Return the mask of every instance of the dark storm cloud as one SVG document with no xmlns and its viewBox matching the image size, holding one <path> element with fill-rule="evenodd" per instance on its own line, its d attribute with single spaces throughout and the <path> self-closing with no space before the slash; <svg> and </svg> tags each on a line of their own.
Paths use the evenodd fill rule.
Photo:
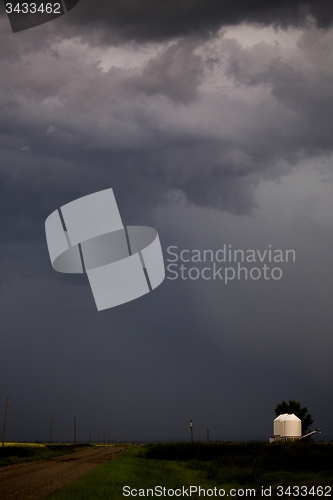
<svg viewBox="0 0 333 500">
<path fill-rule="evenodd" d="M 317 403 L 329 427 L 332 414 L 325 414 L 317 390 L 330 392 L 331 313 L 331 230 L 308 223 L 307 212 L 294 222 L 289 206 L 295 200 L 292 189 L 286 197 L 288 226 L 280 214 L 282 203 L 271 212 L 264 209 L 263 220 L 249 216 L 256 205 L 255 187 L 264 179 L 279 179 L 305 158 L 309 162 L 332 152 L 332 86 L 331 31 L 308 25 L 298 32 L 299 42 L 285 47 L 270 39 L 248 48 L 220 33 L 209 38 L 198 35 L 232 22 L 253 21 L 285 25 L 304 23 L 301 2 L 268 3 L 174 2 L 137 3 L 82 2 L 72 12 L 41 30 L 3 37 L 0 45 L 1 69 L 0 162 L 2 214 L 1 283 L 3 343 L 1 350 L 1 397 L 11 396 L 11 411 L 8 432 L 16 439 L 46 439 L 50 413 L 59 429 L 57 439 L 71 439 L 67 424 L 75 413 L 84 431 L 110 426 L 123 437 L 187 437 L 188 419 L 197 417 L 203 426 L 215 427 L 214 434 L 270 434 L 274 406 L 280 399 L 299 399 L 318 415 L 311 405 Z M 112 186 L 125 224 L 143 224 L 158 228 L 164 251 L 168 244 L 199 248 L 237 241 L 240 247 L 276 245 L 297 248 L 297 263 L 285 280 L 273 285 L 259 282 L 235 283 L 229 289 L 218 282 L 166 282 L 157 290 L 122 309 L 97 313 L 86 277 L 57 274 L 51 267 L 45 240 L 44 220 L 56 208 L 81 196 Z M 119 66 L 98 42 L 164 39 L 184 35 L 153 50 L 150 57 L 126 67 L 126 52 Z M 319 10 L 328 4 L 311 4 L 319 23 L 330 22 L 330 15 Z M 230 217 L 229 225 L 222 217 Z"/>
<path fill-rule="evenodd" d="M 311 269 L 311 257 L 315 247 L 312 236 L 321 242 L 323 233 L 303 230 L 304 241 L 311 250 L 304 261 L 286 269 L 285 281 L 275 284 L 235 283 L 229 288 L 218 282 L 167 281 L 153 293 L 125 306 L 123 312 L 112 310 L 97 314 L 89 287 L 83 280 L 74 287 L 75 277 L 55 273 L 51 268 L 47 254 L 32 252 L 5 273 L 6 283 L 3 299 L 2 326 L 7 337 L 0 354 L 7 360 L 0 365 L 1 382 L 12 398 L 8 435 L 16 439 L 47 439 L 50 413 L 58 427 L 55 439 L 71 439 L 72 416 L 77 414 L 79 439 L 87 439 L 89 426 L 93 428 L 94 440 L 103 430 L 127 439 L 169 439 L 173 437 L 187 439 L 189 418 L 193 418 L 197 427 L 210 427 L 215 440 L 222 436 L 242 435 L 267 437 L 271 434 L 274 405 L 280 400 L 295 396 L 311 409 L 317 424 L 329 431 L 331 410 L 323 411 L 326 399 L 321 404 L 319 394 L 330 391 L 330 326 L 332 314 L 328 292 L 332 285 L 332 276 L 323 268 L 330 263 L 331 234 L 325 241 L 327 250 L 321 261 L 320 287 L 316 279 L 318 268 Z M 159 222 L 161 241 L 185 246 L 194 235 L 194 244 L 202 247 L 231 240 L 235 227 L 240 239 L 244 237 L 233 217 L 229 225 L 216 213 L 182 211 L 175 207 L 166 215 L 170 230 Z M 252 220 L 252 238 L 242 240 L 245 245 L 257 245 L 258 229 L 263 242 L 268 235 Z M 308 285 L 309 273 L 311 282 L 315 286 L 316 304 Z M 215 232 L 208 231 L 209 239 L 204 239 L 203 227 L 215 227 Z M 299 236 L 294 229 L 293 239 L 288 239 L 289 244 L 295 244 Z M 204 440 L 205 435 L 196 430 L 196 438 Z M 19 367 L 8 376 L 8 366 Z M 292 225 L 281 228 L 280 239 L 283 230 L 293 230 Z M 271 232 L 276 232 L 276 225 L 272 224 Z M 28 415 L 22 422 L 21 414 Z"/>
<path fill-rule="evenodd" d="M 254 188 L 262 176 L 278 177 L 305 156 L 315 156 L 332 150 L 332 54 L 324 48 L 332 45 L 333 32 L 312 28 L 300 35 L 296 48 L 284 48 L 275 43 L 262 42 L 245 49 L 235 39 L 219 38 L 219 51 L 212 53 L 214 62 L 199 54 L 203 41 L 197 37 L 185 37 L 163 48 L 144 65 L 127 69 L 115 67 L 103 72 L 98 62 L 81 59 L 67 52 L 48 38 L 39 44 L 33 37 L 11 38 L 9 59 L 3 47 L 1 57 L 3 89 L 0 96 L 2 108 L 0 120 L 2 155 L 2 200 L 8 199 L 7 209 L 20 212 L 18 216 L 35 218 L 37 207 L 45 207 L 41 219 L 58 206 L 77 197 L 110 185 L 116 190 L 118 199 L 129 218 L 180 196 L 196 205 L 218 208 L 236 213 L 250 213 L 255 206 Z M 213 72 L 220 67 L 228 87 L 225 92 L 201 90 L 206 78 L 213 78 L 218 85 L 220 75 Z M 7 230 L 11 232 L 16 228 L 6 217 Z M 15 197 L 9 194 L 15 185 Z M 18 220 L 21 237 L 24 233 Z"/>
<path fill-rule="evenodd" d="M 195 37 L 184 38 L 161 50 L 144 65 L 129 69 L 112 67 L 105 73 L 96 62 L 79 62 L 62 52 L 50 41 L 41 45 L 27 36 L 22 43 L 12 36 L 10 59 L 2 45 L 3 88 L 0 96 L 2 111 L 0 122 L 2 152 L 1 167 L 1 198 L 6 209 L 2 214 L 3 238 L 7 241 L 41 240 L 45 237 L 38 229 L 54 209 L 76 198 L 110 186 L 114 188 L 125 223 L 139 223 L 144 214 L 160 205 L 182 198 L 192 205 L 216 208 L 238 214 L 251 213 L 256 206 L 254 189 L 262 176 L 276 178 L 305 156 L 315 156 L 332 150 L 332 73 L 331 54 L 323 49 L 332 43 L 332 32 L 312 29 L 301 36 L 296 49 L 283 49 L 273 43 L 262 42 L 250 48 L 243 48 L 236 40 L 221 39 L 220 52 L 212 68 L 222 65 L 231 89 L 222 94 L 201 92 L 201 84 L 205 82 L 207 66 L 203 57 L 197 54 L 203 41 Z"/>
<path fill-rule="evenodd" d="M 165 0 L 158 1 L 146 0 L 141 1 L 117 0 L 110 2 L 83 0 L 64 21 L 72 27 L 76 27 L 76 33 L 97 43 L 121 40 L 135 40 L 140 41 L 159 40 L 197 33 L 206 34 L 218 30 L 221 26 L 243 23 L 273 24 L 282 27 L 303 25 L 307 16 L 311 14 L 319 26 L 330 26 L 333 19 L 332 3 L 328 0 L 313 1 L 301 0 L 257 0 L 253 1 L 241 0 L 193 0 L 189 1 Z"/>
<path fill-rule="evenodd" d="M 255 23 L 263 25 L 273 25 L 282 27 L 295 26 L 303 26 L 310 15 L 320 27 L 327 27 L 332 24 L 333 16 L 333 10 L 330 0 L 257 0 L 252 2 L 245 0 L 193 0 L 189 2 L 173 0 L 162 0 L 158 2 L 150 0 L 137 1 L 125 0 L 103 1 L 81 0 L 79 4 L 68 14 L 59 19 L 60 24 L 66 24 L 68 30 L 67 34 L 77 34 L 95 44 L 135 40 L 139 42 L 158 41 L 186 35 L 201 34 L 205 36 L 216 32 L 222 26 L 244 23 Z M 0 6 L 2 17 L 6 16 L 2 2 Z M 58 21 L 50 28 L 59 27 Z"/>
<path fill-rule="evenodd" d="M 5 83 L 1 97 L 3 111 L 0 120 L 2 149 L 2 197 L 12 215 L 4 217 L 4 225 L 11 234 L 17 225 L 21 239 L 25 233 L 33 236 L 32 230 L 22 231 L 22 218 L 36 219 L 39 206 L 46 210 L 38 216 L 43 218 L 56 207 L 76 197 L 111 184 L 116 191 L 119 202 L 127 207 L 128 217 L 133 217 L 133 213 L 141 212 L 166 201 L 174 191 L 183 192 L 195 203 L 209 204 L 242 212 L 251 206 L 250 196 L 246 193 L 249 180 L 232 176 L 232 166 L 223 167 L 218 165 L 222 150 L 214 138 L 204 137 L 191 117 L 179 128 L 176 123 L 180 112 L 187 113 L 193 103 L 200 100 L 199 87 L 203 77 L 203 59 L 193 51 L 201 44 L 197 38 L 185 38 L 163 50 L 143 67 L 126 70 L 112 67 L 106 74 L 95 64 L 75 64 L 60 57 L 55 49 L 46 45 L 36 52 L 36 47 L 16 45 L 16 55 L 11 62 L 3 52 L 2 64 Z M 215 185 L 216 193 L 207 200 L 205 191 L 210 183 Z M 10 193 L 15 184 L 15 197 Z M 12 50 L 15 55 L 15 39 Z"/>
</svg>

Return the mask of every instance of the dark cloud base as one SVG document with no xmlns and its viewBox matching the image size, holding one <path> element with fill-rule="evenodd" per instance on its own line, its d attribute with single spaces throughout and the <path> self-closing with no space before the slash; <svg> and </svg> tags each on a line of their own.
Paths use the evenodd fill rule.
<svg viewBox="0 0 333 500">
<path fill-rule="evenodd" d="M 81 437 L 105 428 L 123 438 L 187 437 L 189 417 L 201 428 L 211 427 L 211 435 L 270 435 L 275 406 L 280 400 L 299 399 L 314 414 L 316 425 L 331 431 L 332 413 L 327 396 L 331 392 L 332 258 L 332 229 L 310 222 L 317 199 L 282 190 L 290 225 L 286 225 L 282 199 L 275 215 L 262 209 L 251 219 L 256 200 L 255 186 L 263 179 L 278 179 L 304 160 L 319 168 L 322 155 L 332 154 L 332 101 L 332 30 L 304 29 L 295 47 L 284 48 L 267 39 L 248 49 L 235 40 L 220 37 L 217 51 L 209 39 L 209 59 L 199 56 L 202 40 L 194 32 L 209 35 L 224 25 L 248 22 L 286 26 L 307 24 L 307 14 L 312 14 L 320 27 L 331 25 L 332 3 L 295 1 L 220 2 L 214 1 L 82 1 L 71 13 L 39 30 L 9 36 L 0 47 L 1 69 L 0 165 L 1 225 L 1 297 L 0 404 L 10 395 L 9 439 L 47 439 L 50 414 L 54 417 L 55 439 L 70 439 L 68 423 L 77 414 Z M 164 249 L 173 244 L 183 248 L 220 248 L 223 243 L 245 248 L 276 246 L 296 249 L 298 259 L 280 283 L 239 282 L 224 287 L 219 282 L 166 282 L 158 289 L 123 308 L 97 313 L 86 276 L 63 275 L 52 270 L 47 250 L 44 226 L 45 218 L 58 207 L 77 198 L 112 186 L 125 225 L 150 225 L 157 229 Z M 124 55 L 123 66 L 102 71 L 89 43 L 165 40 L 182 34 L 182 38 L 162 50 L 141 67 L 127 68 Z M 208 91 L 204 85 L 212 79 L 215 89 Z M 209 75 L 213 61 L 220 73 Z M 294 217 L 294 201 L 300 216 Z M 80 34 L 80 41 L 67 39 Z"/>
<path fill-rule="evenodd" d="M 90 36 L 88 30 L 95 29 L 100 30 L 98 35 L 96 31 L 90 34 L 98 43 L 113 40 L 134 40 L 141 41 L 161 40 L 196 33 L 200 33 L 206 35 L 211 32 L 215 32 L 222 26 L 243 23 L 258 23 L 264 25 L 271 24 L 282 27 L 305 25 L 310 14 L 321 28 L 332 25 L 333 15 L 332 3 L 327 0 L 315 1 L 293 0 L 259 0 L 253 1 L 237 0 L 193 0 L 189 2 L 174 0 L 165 0 L 159 1 L 145 0 L 138 2 L 123 0 L 93 2 L 88 0 L 81 2 L 72 14 L 63 20 L 81 32 L 85 38 Z"/>
<path fill-rule="evenodd" d="M 80 35 L 91 43 L 100 44 L 118 43 L 126 41 L 135 41 L 139 42 L 160 41 L 181 36 L 196 35 L 208 36 L 215 33 L 223 26 L 251 23 L 262 25 L 271 25 L 284 28 L 295 26 L 305 26 L 311 17 L 319 27 L 326 28 L 332 25 L 333 17 L 333 8 L 330 0 L 258 0 L 254 1 L 240 0 L 193 0 L 189 1 L 165 0 L 156 1 L 150 0 L 143 0 L 139 2 L 134 2 L 130 0 L 115 0 L 111 2 L 104 0 L 95 1 L 91 0 L 81 0 L 72 11 L 55 22 L 48 23 L 47 31 L 52 30 L 59 34 L 59 28 L 63 35 Z M 0 17 L 6 17 L 4 3 L 0 2 Z M 64 32 L 59 23 L 65 28 Z"/>
</svg>

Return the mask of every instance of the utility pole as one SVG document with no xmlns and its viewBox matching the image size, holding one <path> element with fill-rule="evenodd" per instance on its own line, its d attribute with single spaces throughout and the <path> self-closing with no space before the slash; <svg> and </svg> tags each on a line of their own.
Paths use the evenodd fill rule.
<svg viewBox="0 0 333 500">
<path fill-rule="evenodd" d="M 49 442 L 50 440 L 50 446 L 52 443 L 52 428 L 53 420 L 51 415 L 50 420 L 50 438 Z"/>
<path fill-rule="evenodd" d="M 2 442 L 2 446 L 4 446 L 5 440 L 6 429 L 7 419 L 9 404 L 9 397 L 7 397 L 6 401 L 6 405 L 4 421 L 3 430 Z"/>
<path fill-rule="evenodd" d="M 91 428 L 89 428 L 89 446 L 91 443 Z"/>
<path fill-rule="evenodd" d="M 106 432 L 104 428 L 104 448 L 106 445 Z"/>
<path fill-rule="evenodd" d="M 191 438 L 191 442 L 193 442 L 193 426 L 192 419 L 190 419 L 190 428 Z"/>
<path fill-rule="evenodd" d="M 207 428 L 207 441 L 210 442 L 209 435 L 209 428 Z"/>
<path fill-rule="evenodd" d="M 76 444 L 76 416 L 74 416 L 74 447 Z"/>
</svg>

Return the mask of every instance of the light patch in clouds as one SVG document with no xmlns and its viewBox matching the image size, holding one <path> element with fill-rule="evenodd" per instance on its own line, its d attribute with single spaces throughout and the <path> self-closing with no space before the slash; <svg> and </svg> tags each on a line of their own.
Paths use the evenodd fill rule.
<svg viewBox="0 0 333 500">
<path fill-rule="evenodd" d="M 261 26 L 242 23 L 238 25 L 224 28 L 219 32 L 223 34 L 224 38 L 236 39 L 244 48 L 249 48 L 258 43 L 264 41 L 269 44 L 274 44 L 278 45 L 282 48 L 286 48 L 295 47 L 298 40 L 304 29 L 294 28 L 281 29 L 270 26 L 261 27 Z"/>
<path fill-rule="evenodd" d="M 74 37 L 72 38 L 67 38 L 54 42 L 53 47 L 59 57 L 66 60 L 85 65 L 98 63 L 99 68 L 101 68 L 103 72 L 107 72 L 112 68 L 127 69 L 140 68 L 149 62 L 149 60 L 157 56 L 163 50 L 169 46 L 172 42 L 138 44 L 134 42 L 121 45 L 104 45 L 100 46 L 92 45 L 84 41 L 84 37 Z"/>
<path fill-rule="evenodd" d="M 160 44 L 128 45 L 112 47 L 112 46 L 102 49 L 93 49 L 97 51 L 95 56 L 100 62 L 100 67 L 106 72 L 114 67 L 126 69 L 139 68 L 146 65 L 150 59 L 157 57 L 160 52 L 173 43 L 171 42 Z"/>
</svg>

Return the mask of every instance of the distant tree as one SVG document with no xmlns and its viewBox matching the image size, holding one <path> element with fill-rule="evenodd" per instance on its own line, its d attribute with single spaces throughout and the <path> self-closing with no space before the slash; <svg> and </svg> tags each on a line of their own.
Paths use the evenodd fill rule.
<svg viewBox="0 0 333 500">
<path fill-rule="evenodd" d="M 275 415 L 278 416 L 286 413 L 290 414 L 294 414 L 301 419 L 302 423 L 302 436 L 310 432 L 310 427 L 313 423 L 313 419 L 312 415 L 308 413 L 307 407 L 301 407 L 301 404 L 297 401 L 290 399 L 288 403 L 284 401 L 276 406 L 275 411 Z"/>
</svg>

